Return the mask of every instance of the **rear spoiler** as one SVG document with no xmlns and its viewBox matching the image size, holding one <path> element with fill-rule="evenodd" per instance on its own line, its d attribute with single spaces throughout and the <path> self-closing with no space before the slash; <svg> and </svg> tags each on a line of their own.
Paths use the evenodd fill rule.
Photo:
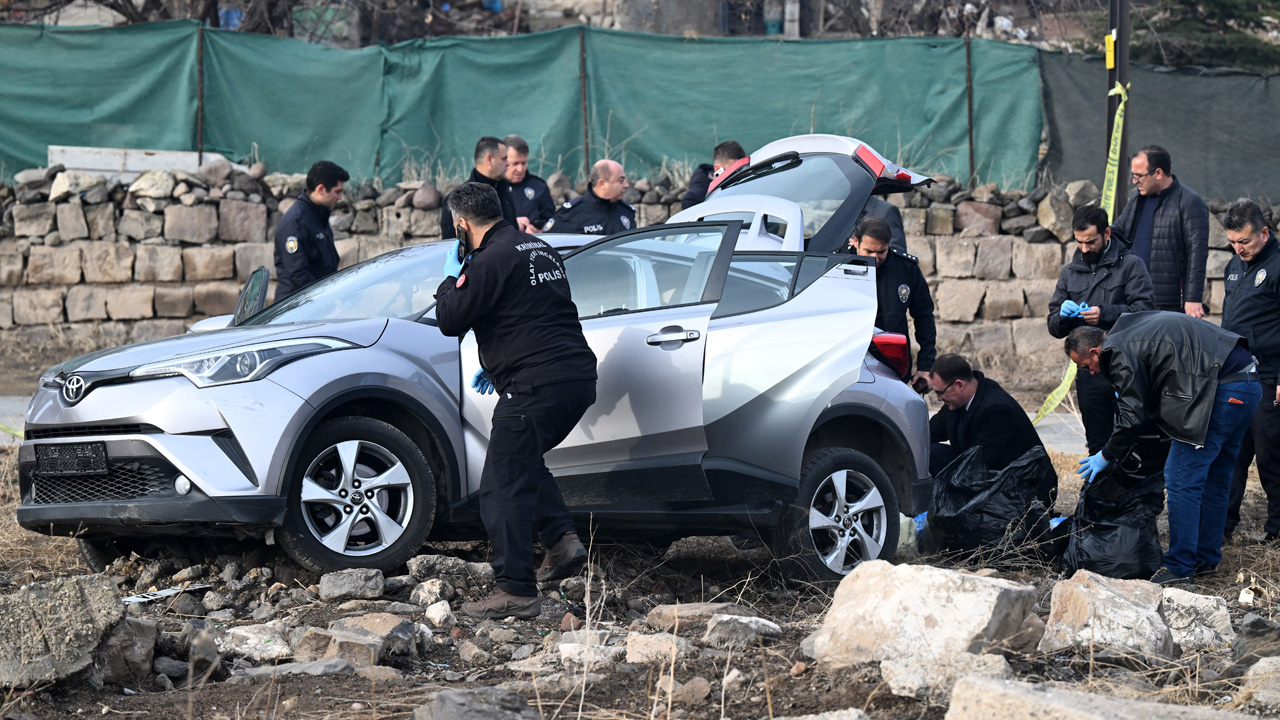
<svg viewBox="0 0 1280 720">
<path fill-rule="evenodd" d="M 891 162 L 864 143 L 846 138 L 845 143 L 856 143 L 852 157 L 877 180 L 872 192 L 882 194 L 906 192 L 916 187 L 931 186 L 935 181 L 931 178 L 903 168 Z M 768 158 L 754 165 L 750 156 L 740 159 L 713 179 L 708 188 L 708 193 L 731 180 L 736 182 L 757 166 L 770 167 L 780 162 L 798 160 L 800 156 L 796 151 L 792 150 Z"/>
</svg>

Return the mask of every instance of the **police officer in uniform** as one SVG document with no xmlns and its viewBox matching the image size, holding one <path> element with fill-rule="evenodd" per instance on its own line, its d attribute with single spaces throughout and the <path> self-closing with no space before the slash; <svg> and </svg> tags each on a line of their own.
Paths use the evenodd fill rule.
<svg viewBox="0 0 1280 720">
<path fill-rule="evenodd" d="M 495 137 L 487 136 L 478 139 L 474 152 L 474 167 L 467 181 L 481 183 L 493 187 L 498 194 L 503 218 L 513 226 L 517 226 L 517 216 L 514 209 L 508 183 L 505 177 L 508 151 L 502 141 Z M 441 208 L 440 226 L 443 239 L 454 239 L 455 224 L 447 204 Z"/>
<path fill-rule="evenodd" d="M 529 146 L 523 138 L 513 134 L 502 139 L 508 151 L 505 177 L 519 228 L 523 232 L 539 232 L 554 215 L 555 207 L 548 185 L 543 179 L 528 172 Z"/>
<path fill-rule="evenodd" d="M 1229 503 L 1225 536 L 1229 538 L 1240 520 L 1240 508 L 1246 485 L 1249 466 L 1256 456 L 1261 485 L 1268 499 L 1268 512 L 1265 524 L 1266 542 L 1273 542 L 1280 538 L 1280 383 L 1280 254 L 1274 234 L 1267 226 L 1259 206 L 1248 200 L 1239 200 L 1230 207 L 1224 224 L 1228 238 L 1236 254 L 1227 264 L 1222 328 L 1248 338 L 1250 350 L 1257 361 L 1257 368 L 1263 391 L 1262 400 L 1243 439 L 1234 474 Z"/>
<path fill-rule="evenodd" d="M 897 206 L 880 197 L 873 195 L 868 198 L 864 208 L 865 217 L 876 217 L 882 219 L 889 225 L 891 233 L 890 247 L 903 253 L 907 253 L 904 224 L 900 211 Z"/>
<path fill-rule="evenodd" d="M 452 337 L 475 331 L 482 369 L 472 379 L 472 388 L 481 393 L 497 391 L 500 396 L 494 411 L 490 441 L 480 484 L 480 512 L 494 552 L 495 588 L 486 599 L 463 604 L 462 612 L 474 617 L 536 617 L 540 612 L 540 598 L 535 581 L 553 581 L 573 574 L 586 561 L 586 553 L 555 481 L 542 456 L 563 441 L 595 399 L 596 359 L 584 337 L 559 254 L 539 238 L 521 232 L 503 219 L 497 192 L 488 184 L 464 183 L 447 197 L 461 245 L 447 255 L 446 277 L 436 292 L 436 317 L 440 331 Z M 532 561 L 535 532 L 548 551 L 536 573 Z"/>
<path fill-rule="evenodd" d="M 878 303 L 875 325 L 884 331 L 909 335 L 907 316 L 908 310 L 915 324 L 915 337 L 920 350 L 916 360 L 916 371 L 911 381 L 912 388 L 921 393 L 928 389 L 929 373 L 937 356 L 934 306 L 927 283 L 918 264 L 918 258 L 891 247 L 891 231 L 887 222 L 877 217 L 864 217 L 857 227 L 848 249 L 858 255 L 875 258 Z"/>
<path fill-rule="evenodd" d="M 601 160 L 593 166 L 587 193 L 564 204 L 557 211 L 551 225 L 545 229 L 554 232 L 610 235 L 636 228 L 634 207 L 621 200 L 630 185 L 620 164 L 611 160 Z"/>
<path fill-rule="evenodd" d="M 330 213 L 344 195 L 344 183 L 351 178 L 343 168 L 329 161 L 319 161 L 312 166 L 307 174 L 306 189 L 284 215 L 275 234 L 274 260 L 276 269 L 277 285 L 274 302 L 279 302 L 307 286 L 333 273 L 338 269 L 339 259 L 329 219 Z"/>
</svg>

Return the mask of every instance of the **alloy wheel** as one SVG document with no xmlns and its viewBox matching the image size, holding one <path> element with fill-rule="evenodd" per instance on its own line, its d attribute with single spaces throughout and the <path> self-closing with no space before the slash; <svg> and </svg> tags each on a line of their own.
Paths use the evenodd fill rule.
<svg viewBox="0 0 1280 720">
<path fill-rule="evenodd" d="M 836 573 L 846 574 L 861 561 L 878 558 L 886 542 L 887 516 L 884 499 L 873 481 L 862 473 L 842 469 L 832 473 L 822 481 L 813 496 L 808 515 L 808 524 L 814 548 L 825 567 Z"/>
<path fill-rule="evenodd" d="M 381 445 L 363 440 L 348 440 L 331 445 L 316 456 L 301 480 L 301 503 L 306 526 L 317 541 L 333 552 L 349 556 L 366 556 L 385 550 L 399 539 L 413 518 L 414 490 L 411 478 L 403 463 L 390 451 Z"/>
</svg>

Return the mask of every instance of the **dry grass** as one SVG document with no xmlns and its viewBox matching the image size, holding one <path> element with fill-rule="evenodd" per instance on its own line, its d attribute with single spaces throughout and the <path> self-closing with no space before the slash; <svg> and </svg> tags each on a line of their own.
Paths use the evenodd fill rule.
<svg viewBox="0 0 1280 720">
<path fill-rule="evenodd" d="M 71 538 L 46 536 L 23 529 L 16 523 L 16 510 L 20 502 L 17 469 L 17 447 L 0 447 L 0 572 L 12 575 L 16 584 L 87 572 L 87 568 L 81 560 L 75 541 Z"/>
</svg>

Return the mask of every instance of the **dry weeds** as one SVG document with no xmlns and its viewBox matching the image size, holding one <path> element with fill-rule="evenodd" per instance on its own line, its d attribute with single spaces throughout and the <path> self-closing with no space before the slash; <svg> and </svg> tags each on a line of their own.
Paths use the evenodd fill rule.
<svg viewBox="0 0 1280 720">
<path fill-rule="evenodd" d="M 11 581 L 16 584 L 87 572 L 87 568 L 82 562 L 75 542 L 72 538 L 46 536 L 23 529 L 16 523 L 16 511 L 20 501 L 17 468 L 17 447 L 0 447 L 0 573 L 11 575 Z"/>
</svg>

